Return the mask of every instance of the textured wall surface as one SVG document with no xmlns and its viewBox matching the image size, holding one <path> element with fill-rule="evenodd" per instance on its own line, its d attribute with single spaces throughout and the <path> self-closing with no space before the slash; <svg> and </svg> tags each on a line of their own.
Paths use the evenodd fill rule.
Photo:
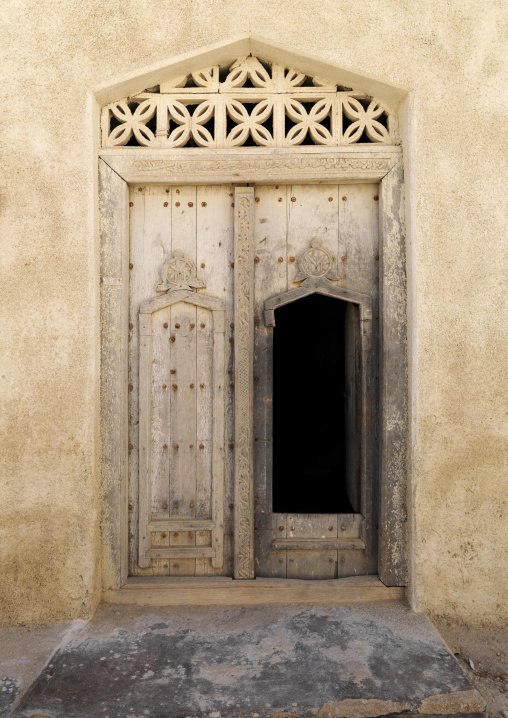
<svg viewBox="0 0 508 718">
<path fill-rule="evenodd" d="M 506 185 L 507 20 L 504 3 L 497 0 L 476 1 L 342 0 L 245 0 L 241 3 L 224 0 L 131 0 L 124 2 L 85 0 L 6 0 L 1 40 L 3 105 L 1 134 L 0 213 L 2 244 L 0 359 L 2 450 L 0 513 L 0 612 L 2 623 L 49 623 L 90 615 L 99 599 L 100 495 L 98 440 L 98 260 L 95 204 L 94 132 L 89 91 L 116 78 L 177 55 L 251 31 L 344 68 L 406 89 L 410 93 L 403 109 L 407 191 L 411 438 L 411 599 L 416 609 L 476 625 L 501 625 L 508 621 L 506 516 L 508 500 L 507 459 L 508 411 Z"/>
</svg>

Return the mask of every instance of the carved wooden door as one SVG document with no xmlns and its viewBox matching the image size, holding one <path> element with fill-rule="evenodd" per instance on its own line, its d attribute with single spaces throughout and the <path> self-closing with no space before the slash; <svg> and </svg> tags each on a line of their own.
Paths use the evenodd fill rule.
<svg viewBox="0 0 508 718">
<path fill-rule="evenodd" d="M 378 326 L 378 201 L 376 185 L 339 185 L 259 186 L 255 188 L 254 233 L 254 532 L 256 576 L 319 579 L 377 573 L 376 445 Z M 323 377 L 323 361 L 327 367 L 326 386 Z M 337 355 L 328 355 L 333 344 Z M 333 420 L 340 428 L 334 433 Z"/>
<path fill-rule="evenodd" d="M 373 185 L 274 185 L 256 187 L 134 185 L 130 191 L 129 454 L 129 516 L 130 574 L 137 575 L 330 578 L 376 572 L 376 396 L 378 276 L 377 186 Z M 328 397 L 332 412 L 324 405 L 305 403 L 305 397 Z M 323 366 L 328 366 L 328 386 L 323 386 Z M 300 504 L 295 503 L 296 484 L 300 484 Z M 342 455 L 340 468 L 328 459 Z M 332 421 L 342 415 L 338 434 Z M 338 485 L 347 499 L 337 499 Z"/>
<path fill-rule="evenodd" d="M 134 185 L 130 191 L 129 434 L 129 523 L 130 573 L 134 575 L 204 576 L 232 575 L 233 491 L 233 400 L 233 188 L 229 186 L 184 186 Z"/>
</svg>

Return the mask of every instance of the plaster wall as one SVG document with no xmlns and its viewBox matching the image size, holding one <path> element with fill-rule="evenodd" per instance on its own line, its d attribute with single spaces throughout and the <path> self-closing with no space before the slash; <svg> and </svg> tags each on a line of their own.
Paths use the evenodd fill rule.
<svg viewBox="0 0 508 718">
<path fill-rule="evenodd" d="M 415 609 L 475 626 L 505 625 L 508 621 L 507 463 L 508 395 L 506 189 L 508 171 L 505 147 L 508 86 L 506 70 L 508 23 L 502 1 L 372 0 L 353 3 L 348 0 L 246 0 L 240 4 L 229 0 L 133 0 L 123 3 L 88 0 L 7 1 L 3 6 L 2 49 L 2 168 L 0 177 L 1 275 L 0 367 L 2 448 L 0 515 L 0 614 L 2 623 L 52 623 L 91 615 L 99 599 L 101 506 L 98 406 L 99 388 L 98 238 L 97 234 L 95 142 L 93 88 L 158 62 L 250 31 L 359 74 L 381 80 L 410 92 L 401 107 L 407 201 L 411 433 L 410 522 L 410 598 Z"/>
</svg>

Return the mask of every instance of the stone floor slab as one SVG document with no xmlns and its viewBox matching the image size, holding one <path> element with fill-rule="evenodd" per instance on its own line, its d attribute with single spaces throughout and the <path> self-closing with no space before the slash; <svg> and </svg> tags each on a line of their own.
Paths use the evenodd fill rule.
<svg viewBox="0 0 508 718">
<path fill-rule="evenodd" d="M 173 607 L 160 609 L 102 606 L 89 624 L 73 639 L 58 650 L 15 711 L 15 717 L 84 718 L 181 718 L 185 716 L 217 718 L 281 716 L 316 716 L 320 718 L 371 718 L 395 714 L 480 716 L 484 713 L 484 702 L 472 688 L 428 619 L 396 601 L 375 604 L 300 606 L 277 605 L 242 607 Z"/>
</svg>

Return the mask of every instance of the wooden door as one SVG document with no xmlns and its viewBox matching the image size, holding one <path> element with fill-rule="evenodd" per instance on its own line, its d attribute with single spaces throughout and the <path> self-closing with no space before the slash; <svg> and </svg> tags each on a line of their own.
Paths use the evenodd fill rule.
<svg viewBox="0 0 508 718">
<path fill-rule="evenodd" d="M 234 442 L 233 407 L 233 188 L 229 186 L 188 186 L 134 185 L 130 191 L 129 446 L 129 536 L 131 576 L 148 574 L 178 576 L 232 575 L 233 451 L 229 448 Z"/>
<path fill-rule="evenodd" d="M 254 495 L 240 498 L 254 507 L 254 568 L 257 576 L 308 578 L 328 578 L 377 572 L 376 481 L 376 398 L 378 275 L 377 187 L 373 185 L 334 185 L 260 186 L 246 193 L 231 186 L 190 186 L 134 185 L 130 191 L 129 488 L 130 574 L 181 576 L 232 575 L 235 537 L 235 454 L 240 457 L 235 441 L 235 320 L 239 331 L 242 301 L 250 302 L 250 280 L 243 288 L 241 272 L 236 278 L 238 307 L 235 303 L 235 253 L 248 264 L 246 276 L 254 276 L 253 298 L 254 349 L 247 341 L 236 367 L 244 378 L 252 373 L 253 417 L 248 433 L 253 444 Z M 273 510 L 273 487 L 282 469 L 274 470 L 273 401 L 274 349 L 283 305 L 301 307 L 316 294 L 326 303 L 340 335 L 342 384 L 334 402 L 343 405 L 344 442 L 347 446 L 344 484 L 350 506 L 349 511 Z M 319 370 L 310 362 L 295 379 L 296 408 L 301 394 L 319 391 Z M 253 208 L 253 223 L 234 224 L 240 201 Z M 253 256 L 241 254 L 241 234 L 247 227 L 253 243 Z M 307 332 L 325 324 L 319 310 L 314 319 L 307 306 Z M 277 444 L 288 459 L 301 449 L 290 440 L 282 446 Z M 318 443 L 320 417 L 313 417 L 309 441 Z M 239 416 L 241 395 L 251 405 L 242 382 L 243 393 L 236 391 L 236 409 Z M 326 271 L 313 277 L 314 261 Z M 244 529 L 237 510 L 237 533 Z M 335 448 L 334 436 L 329 434 L 326 443 Z M 329 343 L 337 343 L 333 328 Z M 297 343 L 292 356 L 300 355 Z"/>
<path fill-rule="evenodd" d="M 334 185 L 258 186 L 255 190 L 254 255 L 254 501 L 255 572 L 257 576 L 320 579 L 377 573 L 377 471 L 376 452 L 378 329 L 378 201 L 376 184 Z M 284 371 L 274 365 L 274 348 L 277 344 L 277 307 L 303 301 L 307 292 L 328 295 L 327 302 L 341 302 L 342 319 L 335 325 L 340 333 L 343 410 L 344 440 L 348 447 L 342 476 L 336 478 L 344 483 L 350 506 L 347 512 L 313 512 L 315 486 L 308 480 L 308 512 L 300 503 L 297 512 L 291 510 L 292 477 L 286 480 L 287 502 L 278 498 L 275 504 L 275 484 L 286 469 L 299 473 L 298 462 L 304 447 L 319 456 L 325 451 L 319 441 L 319 423 L 327 420 L 322 416 L 298 414 L 300 399 L 306 394 L 327 391 L 320 383 L 319 369 L 310 361 L 293 376 L 294 397 L 288 387 L 284 399 L 274 393 L 274 371 Z M 286 445 L 274 447 L 274 412 L 283 412 L 287 403 L 288 421 L 301 420 L 297 439 L 285 436 Z M 314 341 L 308 334 L 320 320 L 320 315 L 305 319 L 291 351 L 296 357 L 305 350 L 303 344 Z M 318 280 L 312 277 L 314 259 L 327 271 Z M 305 256 L 310 262 L 309 276 L 305 274 Z M 333 449 L 333 437 L 326 439 Z M 276 448 L 280 459 L 274 462 Z M 288 365 L 292 361 L 290 352 L 287 356 Z"/>
</svg>

